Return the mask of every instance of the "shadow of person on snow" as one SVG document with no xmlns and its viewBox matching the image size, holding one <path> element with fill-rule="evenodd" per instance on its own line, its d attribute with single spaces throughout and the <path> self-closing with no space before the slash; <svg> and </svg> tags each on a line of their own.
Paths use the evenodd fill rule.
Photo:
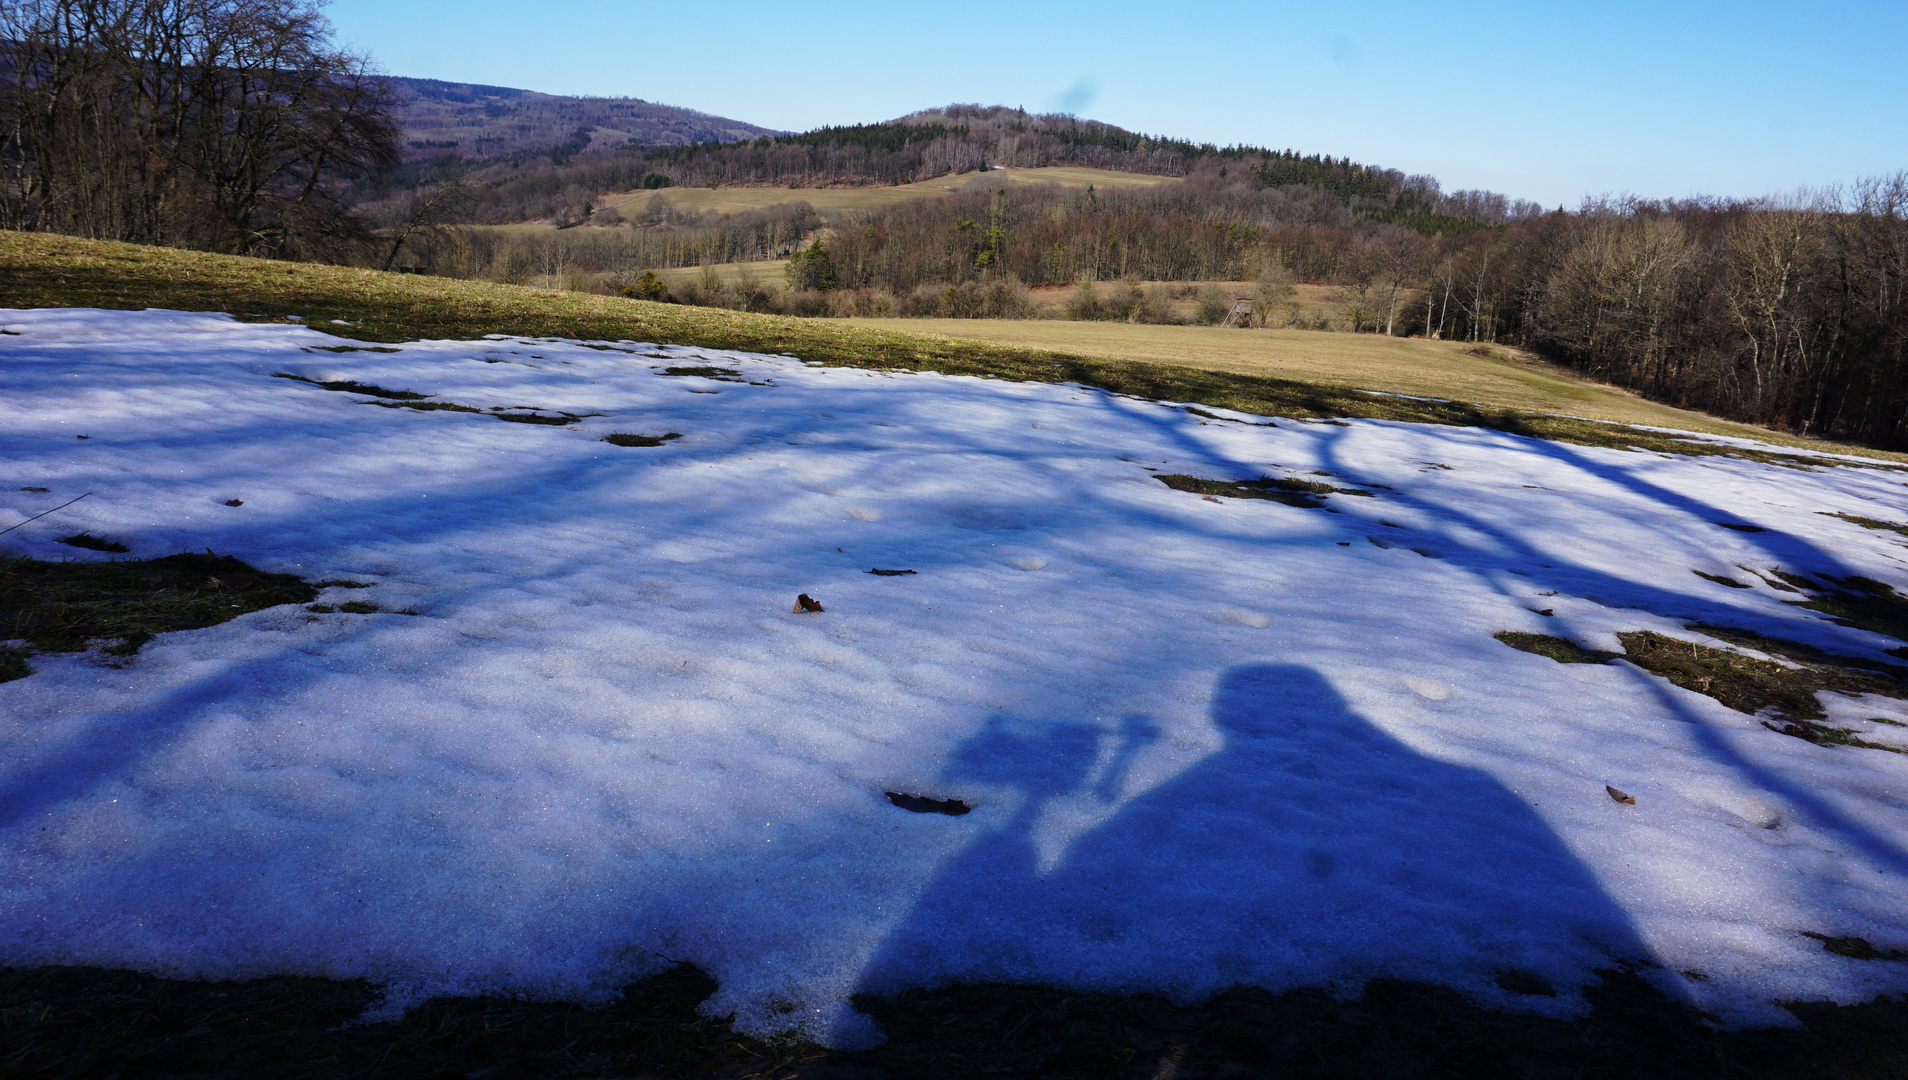
<svg viewBox="0 0 1908 1080">
<path fill-rule="evenodd" d="M 1223 675 L 1210 708 L 1226 744 L 1176 777 L 1128 800 L 1056 855 L 1050 842 L 1041 872 L 1045 817 L 1061 796 L 1107 798 L 1125 786 L 1125 777 L 1092 776 L 1103 739 L 1116 738 L 1112 768 L 1126 769 L 1158 738 L 1149 721 L 1130 719 L 1120 737 L 1086 724 L 1062 724 L 1026 736 L 993 722 L 955 753 L 947 779 L 1015 788 L 1025 801 L 1009 822 L 949 861 L 863 971 L 862 992 L 885 996 L 906 988 L 968 982 L 1043 983 L 1083 990 L 1162 992 L 1188 1000 L 1240 985 L 1357 987 L 1375 975 L 1421 980 L 1502 997 L 1494 982 L 1529 986 L 1533 974 L 1567 991 L 1595 981 L 1595 970 L 1648 957 L 1627 916 L 1525 802 L 1483 771 L 1426 758 L 1353 712 L 1325 679 L 1304 666 L 1263 664 L 1237 667 Z"/>
</svg>

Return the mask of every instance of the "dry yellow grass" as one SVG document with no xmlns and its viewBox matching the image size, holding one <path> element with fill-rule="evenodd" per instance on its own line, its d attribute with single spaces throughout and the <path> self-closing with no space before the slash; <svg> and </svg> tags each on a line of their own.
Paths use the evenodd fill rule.
<svg viewBox="0 0 1908 1080">
<path fill-rule="evenodd" d="M 1314 384 L 1423 396 L 1480 404 L 1793 443 L 1791 439 L 1763 429 L 1649 401 L 1621 389 L 1585 381 L 1553 365 L 1500 346 L 1489 347 L 1491 358 L 1470 355 L 1468 343 L 1392 338 L 1379 335 L 1293 330 L 1252 330 L 1049 320 L 856 319 L 848 321 L 871 327 L 1115 360 L 1178 365 L 1225 373 L 1293 380 Z"/>
<path fill-rule="evenodd" d="M 1089 168 L 1058 166 L 965 173 L 909 184 L 883 187 L 817 188 L 746 187 L 710 188 L 684 187 L 616 193 L 603 196 L 598 204 L 614 206 L 626 214 L 637 212 L 659 193 L 679 208 L 729 213 L 803 200 L 822 211 L 872 209 L 907 201 L 959 192 L 974 183 L 1049 184 L 1071 187 L 1139 187 L 1178 182 L 1178 178 Z"/>
<path fill-rule="evenodd" d="M 1721 447 L 1555 414 L 1576 414 L 1714 433 L 1760 435 L 1769 441 L 1901 461 L 1908 456 L 1824 442 L 1807 442 L 1648 403 L 1535 366 L 1465 357 L 1462 346 L 1359 335 L 1053 322 L 804 319 L 678 306 L 589 294 L 234 257 L 49 235 L 0 231 L 0 307 L 84 307 L 237 312 L 244 318 L 277 321 L 293 315 L 341 336 L 373 341 L 472 338 L 488 333 L 662 342 L 788 354 L 815 362 L 1093 385 L 1133 396 L 1294 418 L 1357 417 L 1484 427 L 1573 443 L 1699 455 L 1721 452 Z M 1374 396 L 1347 387 L 1365 387 L 1453 400 Z M 1766 461 L 1784 458 L 1772 449 L 1730 451 Z"/>
<path fill-rule="evenodd" d="M 747 278 L 776 290 L 782 289 L 785 284 L 787 259 L 712 264 L 707 268 L 725 283 L 732 284 Z M 672 285 L 700 278 L 704 269 L 696 267 L 684 267 L 656 270 L 658 276 Z"/>
</svg>

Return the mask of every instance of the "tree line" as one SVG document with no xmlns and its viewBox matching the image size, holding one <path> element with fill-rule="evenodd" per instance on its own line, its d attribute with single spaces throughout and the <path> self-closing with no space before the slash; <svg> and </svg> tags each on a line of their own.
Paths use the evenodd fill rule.
<svg viewBox="0 0 1908 1080">
<path fill-rule="evenodd" d="M 334 47 L 318 6 L 299 0 L 13 0 L 0 6 L 0 227 L 250 254 L 343 259 L 368 238 L 368 226 L 351 208 L 353 182 L 387 169 L 397 161 L 399 135 L 390 88 L 359 56 Z"/>
<path fill-rule="evenodd" d="M 400 162 L 393 90 L 361 57 L 333 46 L 318 4 L 307 0 L 15 0 L 0 6 L 0 227 L 509 280 L 552 275 L 595 287 L 626 288 L 645 269 L 753 260 L 801 250 L 787 304 L 807 315 L 868 310 L 1006 317 L 1026 315 L 1029 286 L 1123 281 L 1106 294 L 1087 289 L 1075 303 L 1079 317 L 1153 319 L 1163 304 L 1133 282 L 1259 281 L 1266 297 L 1291 280 L 1336 285 L 1347 298 L 1353 329 L 1516 343 L 1659 399 L 1798 432 L 1908 448 L 1908 173 L 1792 200 L 1595 201 L 1553 212 L 1488 191 L 1442 192 L 1434 179 L 1323 156 L 1161 139 L 1069 116 L 959 105 L 871 125 L 722 144 L 585 151 L 586 130 L 548 152 L 474 162 Z M 825 220 L 803 202 L 735 215 L 690 215 L 668 204 L 668 185 L 887 185 L 989 166 L 1089 165 L 1183 178 L 1176 184 L 1102 191 L 978 183 L 965 192 Z M 663 188 L 622 226 L 517 240 L 460 226 L 481 221 L 614 221 L 594 204 L 605 191 Z M 740 301 L 705 276 L 681 298 L 760 306 L 770 290 L 751 284 Z"/>
<path fill-rule="evenodd" d="M 1902 449 L 1908 442 L 1908 172 L 1856 183 L 1851 189 L 1780 200 L 1588 203 L 1577 213 L 1548 215 L 1502 234 L 1465 243 L 1425 274 L 1435 287 L 1463 294 L 1451 327 L 1458 333 L 1529 344 L 1591 375 L 1637 389 L 1655 398 L 1781 429 Z"/>
<path fill-rule="evenodd" d="M 1352 329 L 1523 345 L 1599 378 L 1668 402 L 1784 430 L 1902 448 L 1908 443 L 1908 172 L 1790 200 L 1588 201 L 1573 212 L 1562 210 L 1455 231 L 1419 230 L 1386 221 L 1315 185 L 1262 186 L 1260 172 L 1207 161 L 1179 184 L 1109 190 L 1004 185 L 889 206 L 839 222 L 795 260 L 791 283 L 807 313 L 1026 316 L 1030 306 L 1018 288 L 1117 282 L 1107 294 L 1088 289 L 1074 304 L 1074 317 L 1159 321 L 1163 308 L 1138 281 L 1258 281 L 1262 305 L 1290 280 L 1338 286 Z M 725 305 L 734 300 L 711 286 L 698 295 Z"/>
</svg>

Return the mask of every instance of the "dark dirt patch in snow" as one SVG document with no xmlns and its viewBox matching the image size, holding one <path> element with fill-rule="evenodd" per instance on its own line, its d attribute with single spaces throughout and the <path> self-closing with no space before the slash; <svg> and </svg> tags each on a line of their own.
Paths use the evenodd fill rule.
<svg viewBox="0 0 1908 1080">
<path fill-rule="evenodd" d="M 1908 961 L 1908 950 L 1880 949 L 1864 938 L 1852 936 L 1832 936 L 1803 930 L 1802 935 L 1821 942 L 1825 951 L 1851 959 L 1883 961 Z"/>
<path fill-rule="evenodd" d="M 659 436 L 652 436 L 630 433 L 613 433 L 603 437 L 600 441 L 623 447 L 654 447 L 662 445 L 668 441 L 679 439 L 683 436 L 676 432 L 670 432 Z"/>
<path fill-rule="evenodd" d="M 284 604 L 310 602 L 318 590 L 295 575 L 264 573 L 233 557 L 188 553 L 154 559 L 83 563 L 50 562 L 26 558 L 0 558 L 0 640 L 24 641 L 27 648 L 11 650 L 0 680 L 27 675 L 25 657 L 34 651 L 79 652 L 102 640 L 117 640 L 105 650 L 116 655 L 131 655 L 158 633 L 211 626 L 250 612 Z"/>
<path fill-rule="evenodd" d="M 951 816 L 960 816 L 971 812 L 971 806 L 958 799 L 939 800 L 927 797 L 891 791 L 885 793 L 888 800 L 897 807 L 916 813 L 936 813 Z"/>
<path fill-rule="evenodd" d="M 78 548 L 109 553 L 125 553 L 130 550 L 123 544 L 117 541 L 93 536 L 89 533 L 84 532 L 60 538 L 56 542 Z"/>
<path fill-rule="evenodd" d="M 1621 658 L 1680 687 L 1709 697 L 1748 716 L 1766 715 L 1763 724 L 1772 730 L 1821 745 L 1843 745 L 1908 753 L 1900 748 L 1867 741 L 1850 731 L 1820 722 L 1827 716 L 1816 694 L 1820 691 L 1908 699 L 1908 684 L 1900 677 L 1908 671 L 1893 665 L 1832 656 L 1812 648 L 1727 628 L 1699 625 L 1690 629 L 1781 658 L 1781 663 L 1642 630 L 1617 634 L 1626 651 L 1618 653 L 1589 649 L 1561 637 L 1508 631 L 1493 635 L 1509 646 L 1565 663 L 1604 663 Z"/>
<path fill-rule="evenodd" d="M 1270 500 L 1292 506 L 1309 509 L 1326 508 L 1318 497 L 1329 494 L 1342 494 L 1372 497 L 1372 492 L 1333 486 L 1322 482 L 1269 476 L 1247 481 L 1214 480 L 1181 474 L 1163 474 L 1153 477 L 1173 489 L 1206 496 Z"/>
<path fill-rule="evenodd" d="M 422 400 L 430 396 L 406 390 L 391 390 L 376 386 L 347 380 L 327 381 L 323 382 L 287 373 L 277 373 L 273 377 L 297 381 L 322 388 L 329 391 L 355 393 L 396 400 L 413 401 Z M 379 350 L 394 352 L 398 350 Z"/>
<path fill-rule="evenodd" d="M 497 411 L 492 414 L 498 419 L 510 422 L 557 426 L 562 426 L 578 422 L 582 416 L 563 413 L 554 416 L 533 412 L 511 412 Z"/>
<path fill-rule="evenodd" d="M 304 609 L 311 613 L 320 614 L 342 613 L 349 614 L 371 614 L 381 612 L 381 608 L 374 604 L 353 601 L 337 605 L 323 604 L 311 604 Z"/>
<path fill-rule="evenodd" d="M 660 374 L 667 376 L 688 376 L 701 377 L 725 381 L 741 381 L 739 371 L 722 367 L 708 366 L 678 366 L 664 368 Z"/>
<path fill-rule="evenodd" d="M 1828 516 L 1859 525 L 1864 528 L 1875 530 L 1891 531 L 1908 537 L 1908 525 L 1859 516 L 1845 513 L 1833 513 L 1823 512 L 1823 516 Z"/>
<path fill-rule="evenodd" d="M 1589 649 L 1562 637 L 1504 630 L 1494 635 L 1496 639 L 1513 648 L 1545 657 L 1561 663 L 1605 663 L 1623 654 Z"/>
<path fill-rule="evenodd" d="M 482 413 L 481 409 L 446 402 L 414 401 L 395 402 L 390 401 L 376 401 L 365 403 L 387 408 L 399 408 L 423 411 L 447 411 L 465 413 Z"/>
<path fill-rule="evenodd" d="M 1793 605 L 1822 613 L 1840 625 L 1866 630 L 1908 642 L 1908 599 L 1887 584 L 1860 576 L 1836 578 L 1820 574 L 1824 585 L 1796 575 L 1775 571 L 1791 586 L 1810 594 L 1808 599 L 1788 602 Z"/>
</svg>

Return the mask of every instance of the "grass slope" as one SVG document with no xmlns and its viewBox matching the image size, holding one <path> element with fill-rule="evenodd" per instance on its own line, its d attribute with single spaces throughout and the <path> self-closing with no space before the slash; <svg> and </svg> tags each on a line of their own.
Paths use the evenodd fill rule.
<svg viewBox="0 0 1908 1080">
<path fill-rule="evenodd" d="M 288 263 L 57 236 L 0 231 L 0 305 L 19 308 L 81 307 L 232 312 L 249 321 L 278 321 L 297 315 L 338 336 L 377 342 L 471 338 L 486 334 L 644 341 L 784 354 L 833 365 L 908 369 L 1047 382 L 1076 382 L 1138 397 L 1196 403 L 1288 418 L 1371 418 L 1484 427 L 1572 443 L 1688 454 L 1731 454 L 1798 464 L 1808 459 L 1760 450 L 1739 451 L 1633 429 L 1526 411 L 1545 406 L 1576 412 L 1563 390 L 1582 385 L 1559 378 L 1553 395 L 1525 394 L 1526 408 L 1369 395 L 1343 385 L 1222 370 L 1160 360 L 1087 356 L 1014 341 L 977 341 L 990 324 L 960 325 L 967 337 L 935 337 L 851 321 L 804 319 L 651 303 L 621 298 L 301 263 Z M 1374 390 L 1424 386 L 1438 359 L 1457 355 L 1422 343 L 1367 336 L 1301 335 L 1322 349 L 1360 351 Z M 1178 330 L 1249 343 L 1256 332 L 1082 324 L 1058 327 L 1061 343 L 1103 334 L 1097 345 L 1110 350 L 1117 334 L 1146 343 L 1149 331 Z M 1752 433 L 1772 442 L 1815 446 L 1882 459 L 1908 460 L 1908 456 L 1790 439 L 1728 424 L 1728 433 Z M 1723 429 L 1720 421 L 1666 408 L 1654 422 L 1695 431 Z"/>
<path fill-rule="evenodd" d="M 1241 330 L 1210 327 L 1137 325 L 1098 322 L 982 320 L 855 320 L 872 328 L 907 329 L 940 337 L 1064 352 L 1086 357 L 1178 365 L 1213 372 L 1436 397 L 1517 409 L 1563 413 L 1623 423 L 1650 425 L 1767 440 L 1770 431 L 1648 401 L 1613 387 L 1585 381 L 1561 369 L 1501 347 L 1484 347 L 1487 357 L 1473 354 L 1476 344 L 1294 329 Z"/>
<path fill-rule="evenodd" d="M 802 200 L 823 211 L 876 209 L 921 198 L 931 198 L 962 191 L 978 181 L 984 185 L 1056 184 L 1065 187 L 1132 188 L 1179 182 L 1179 178 L 1083 167 L 1051 166 L 1043 167 L 1002 169 L 956 174 L 904 185 L 827 188 L 734 187 L 714 188 L 687 187 L 636 191 L 604 196 L 599 202 L 628 211 L 641 208 L 658 193 L 677 207 L 707 212 L 731 213 Z"/>
</svg>

